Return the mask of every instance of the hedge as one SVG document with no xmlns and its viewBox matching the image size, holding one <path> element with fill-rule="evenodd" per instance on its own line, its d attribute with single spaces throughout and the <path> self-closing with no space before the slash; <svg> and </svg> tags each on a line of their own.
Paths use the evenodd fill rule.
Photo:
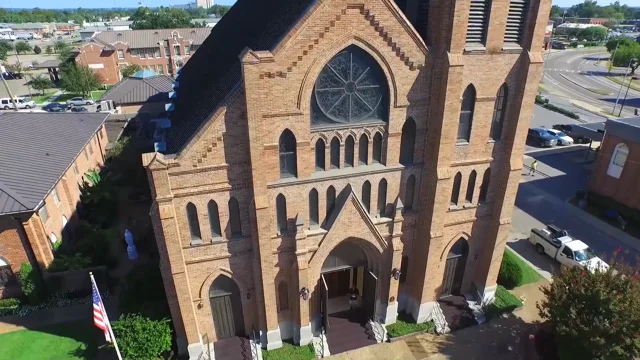
<svg viewBox="0 0 640 360">
<path fill-rule="evenodd" d="M 523 277 L 523 272 L 519 265 L 514 258 L 516 256 L 505 250 L 504 254 L 499 272 L 497 282 L 501 285 L 508 289 L 512 289 L 519 285 L 522 281 Z"/>
<path fill-rule="evenodd" d="M 587 195 L 587 203 L 590 205 L 601 208 L 604 210 L 610 209 L 615 211 L 627 221 L 634 224 L 640 224 L 640 210 L 632 208 L 622 204 L 611 198 L 588 190 Z"/>
<path fill-rule="evenodd" d="M 42 291 L 43 288 L 41 280 L 37 272 L 29 262 L 22 264 L 18 275 L 20 282 L 22 291 L 25 296 L 30 304 L 35 305 L 39 303 L 42 299 L 43 292 Z"/>
<path fill-rule="evenodd" d="M 536 95 L 535 102 L 537 104 L 551 111 L 553 111 L 574 119 L 580 119 L 579 115 L 574 112 L 565 109 L 554 105 L 550 103 L 547 103 L 543 97 L 539 95 Z"/>
<path fill-rule="evenodd" d="M 499 284 L 496 290 L 494 302 L 489 305 L 486 314 L 491 317 L 504 313 L 511 312 L 518 308 L 522 307 L 523 305 L 522 301 L 517 297 L 511 293 Z"/>
<path fill-rule="evenodd" d="M 170 350 L 172 345 L 172 333 L 171 324 L 168 319 L 158 320 L 152 320 L 141 315 L 137 314 L 124 315 L 117 321 L 113 323 L 113 330 L 118 342 L 119 347 L 125 360 L 154 360 Z"/>
</svg>

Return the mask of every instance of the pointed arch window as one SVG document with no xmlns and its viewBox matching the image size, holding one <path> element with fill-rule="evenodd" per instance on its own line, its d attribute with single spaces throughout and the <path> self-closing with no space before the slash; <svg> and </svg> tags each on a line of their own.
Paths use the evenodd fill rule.
<svg viewBox="0 0 640 360">
<path fill-rule="evenodd" d="M 475 185 L 477 174 L 475 170 L 473 170 L 470 175 L 468 181 L 468 182 L 465 199 L 467 203 L 473 203 L 473 198 L 475 187 Z"/>
<path fill-rule="evenodd" d="M 228 204 L 229 208 L 229 225 L 232 237 L 242 237 L 242 231 L 240 213 L 239 204 L 237 200 L 233 197 L 231 197 Z"/>
<path fill-rule="evenodd" d="M 369 181 L 365 181 L 362 187 L 362 195 L 361 199 L 364 205 L 367 210 L 367 212 L 370 212 L 370 205 L 371 189 L 371 185 Z"/>
<path fill-rule="evenodd" d="M 629 153 L 629 149 L 627 145 L 623 143 L 619 143 L 615 147 L 609 162 L 609 165 L 607 169 L 607 175 L 617 178 L 620 178 L 626 162 Z"/>
<path fill-rule="evenodd" d="M 387 183 L 386 179 L 383 178 L 380 182 L 378 188 L 377 211 L 378 217 L 382 217 L 386 216 L 387 194 Z"/>
<path fill-rule="evenodd" d="M 334 137 L 331 142 L 330 147 L 330 157 L 331 167 L 332 169 L 336 169 L 340 168 L 340 142 L 338 138 Z"/>
<path fill-rule="evenodd" d="M 494 141 L 498 141 L 501 139 L 504 120 L 506 109 L 508 90 L 507 84 L 503 84 L 498 91 L 494 107 L 492 122 L 490 133 L 491 137 Z"/>
<path fill-rule="evenodd" d="M 405 166 L 413 164 L 414 158 L 415 145 L 416 133 L 416 123 L 412 118 L 408 118 L 403 126 L 402 131 L 401 140 L 400 159 L 400 163 Z"/>
<path fill-rule="evenodd" d="M 407 210 L 412 210 L 414 202 L 415 188 L 415 179 L 414 175 L 410 175 L 407 181 L 406 189 L 405 192 L 405 196 L 404 209 Z"/>
<path fill-rule="evenodd" d="M 219 215 L 219 211 L 217 203 L 211 199 L 208 204 L 208 213 L 210 225 L 211 234 L 214 238 L 222 236 Z"/>
<path fill-rule="evenodd" d="M 316 189 L 312 189 L 309 194 L 309 222 L 311 226 L 314 226 L 319 224 L 319 209 L 318 192 Z"/>
<path fill-rule="evenodd" d="M 276 204 L 277 226 L 278 234 L 284 234 L 287 230 L 287 214 L 286 199 L 283 194 L 279 194 L 276 198 Z"/>
<path fill-rule="evenodd" d="M 281 178 L 293 177 L 297 177 L 296 139 L 292 132 L 286 128 L 282 133 L 279 139 L 279 150 L 280 168 L 280 172 Z"/>
<path fill-rule="evenodd" d="M 371 55 L 356 46 L 352 45 L 346 48 L 331 59 L 321 71 L 315 83 L 311 101 L 311 126 L 346 124 L 381 121 L 387 122 L 389 111 L 389 92 L 385 75 L 382 69 Z"/>
<path fill-rule="evenodd" d="M 288 296 L 289 296 L 287 283 L 283 281 L 281 281 L 278 285 L 278 298 L 279 302 L 278 307 L 279 311 L 284 311 L 289 309 L 289 300 Z"/>
<path fill-rule="evenodd" d="M 457 142 L 460 143 L 469 142 L 470 140 L 472 126 L 474 113 L 476 96 L 476 91 L 473 85 L 469 85 L 464 91 L 463 96 L 459 121 L 458 133 L 457 138 Z"/>
<path fill-rule="evenodd" d="M 480 203 L 484 203 L 486 202 L 489 188 L 491 173 L 491 169 L 487 169 L 484 174 L 483 177 L 482 183 L 480 188 L 479 201 Z"/>
<path fill-rule="evenodd" d="M 373 142 L 373 163 L 382 163 L 382 136 L 379 132 L 374 135 Z"/>
<path fill-rule="evenodd" d="M 354 165 L 354 148 L 355 144 L 354 139 L 350 134 L 346 139 L 345 144 L 345 167 L 353 167 Z"/>
<path fill-rule="evenodd" d="M 316 143 L 315 150 L 315 161 L 316 165 L 315 167 L 316 171 L 322 171 L 326 170 L 325 167 L 325 143 L 323 139 L 319 139 Z"/>
<path fill-rule="evenodd" d="M 363 134 L 360 138 L 359 143 L 359 164 L 362 165 L 367 165 L 368 163 L 368 154 L 369 140 L 367 136 L 368 135 Z"/>
<path fill-rule="evenodd" d="M 328 218 L 334 210 L 336 198 L 336 191 L 334 187 L 333 186 L 329 186 L 326 193 L 326 217 Z"/>
<path fill-rule="evenodd" d="M 190 235 L 190 239 L 192 243 L 197 242 L 201 242 L 201 235 L 198 218 L 197 209 L 193 203 L 189 202 L 186 207 L 186 210 Z"/>
<path fill-rule="evenodd" d="M 451 196 L 451 199 L 450 204 L 455 206 L 458 202 L 459 198 L 459 194 L 461 185 L 462 175 L 459 171 L 455 176 L 454 178 Z"/>
</svg>

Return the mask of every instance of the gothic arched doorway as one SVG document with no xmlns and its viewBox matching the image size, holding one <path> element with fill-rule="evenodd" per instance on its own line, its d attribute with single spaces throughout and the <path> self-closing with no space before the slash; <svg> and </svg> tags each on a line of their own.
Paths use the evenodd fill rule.
<svg viewBox="0 0 640 360">
<path fill-rule="evenodd" d="M 240 292 L 238 287 L 234 280 L 224 275 L 219 275 L 212 283 L 209 293 L 212 315 L 217 338 L 219 340 L 230 337 L 237 336 L 244 336 L 245 332 Z"/>
<path fill-rule="evenodd" d="M 443 279 L 441 297 L 444 297 L 452 295 L 459 295 L 461 288 L 467 260 L 468 250 L 468 244 L 465 238 L 459 238 L 451 248 L 447 256 Z"/>
</svg>

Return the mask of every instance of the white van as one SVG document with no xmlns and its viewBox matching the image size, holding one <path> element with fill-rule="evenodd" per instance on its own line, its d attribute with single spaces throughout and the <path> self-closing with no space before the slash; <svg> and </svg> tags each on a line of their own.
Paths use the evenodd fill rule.
<svg viewBox="0 0 640 360">
<path fill-rule="evenodd" d="M 15 100 L 19 109 L 31 109 L 36 107 L 35 102 L 29 98 L 15 97 Z M 9 110 L 14 108 L 14 105 L 10 98 L 0 98 L 0 109 Z"/>
</svg>

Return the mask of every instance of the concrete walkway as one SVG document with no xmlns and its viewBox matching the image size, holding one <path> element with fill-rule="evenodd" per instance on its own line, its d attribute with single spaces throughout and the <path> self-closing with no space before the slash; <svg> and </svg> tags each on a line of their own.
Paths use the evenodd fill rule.
<svg viewBox="0 0 640 360">
<path fill-rule="evenodd" d="M 392 360 L 398 360 L 415 359 L 407 343 L 402 341 L 391 343 L 382 343 L 334 355 L 327 357 L 328 359 L 337 360 L 375 360 L 379 359 Z"/>
</svg>

